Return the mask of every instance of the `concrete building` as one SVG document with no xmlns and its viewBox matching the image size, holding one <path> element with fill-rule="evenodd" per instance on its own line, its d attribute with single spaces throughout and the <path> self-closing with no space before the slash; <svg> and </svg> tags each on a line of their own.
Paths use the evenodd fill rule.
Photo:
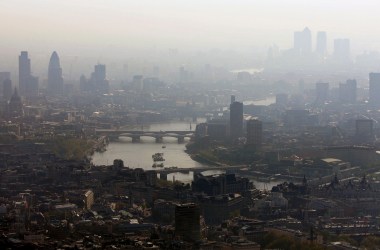
<svg viewBox="0 0 380 250">
<path fill-rule="evenodd" d="M 263 130 L 262 126 L 262 122 L 256 119 L 250 119 L 252 120 L 248 120 L 246 124 L 247 132 L 247 145 L 251 146 L 255 148 L 259 148 L 261 146 L 262 142 L 262 130 Z"/>
<path fill-rule="evenodd" d="M 181 204 L 176 206 L 175 211 L 175 235 L 185 241 L 192 242 L 196 242 L 200 241 L 200 211 L 199 206 L 193 203 L 189 203 L 185 204 Z"/>
</svg>

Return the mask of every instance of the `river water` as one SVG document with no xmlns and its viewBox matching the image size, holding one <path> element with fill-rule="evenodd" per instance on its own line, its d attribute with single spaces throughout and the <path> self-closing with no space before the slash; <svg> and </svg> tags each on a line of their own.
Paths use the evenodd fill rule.
<svg viewBox="0 0 380 250">
<path fill-rule="evenodd" d="M 152 167 L 153 164 L 152 155 L 156 153 L 163 153 L 165 167 L 170 167 L 175 166 L 179 168 L 199 168 L 207 166 L 192 160 L 190 156 L 185 152 L 186 147 L 185 146 L 189 139 L 185 138 L 185 143 L 178 143 L 177 138 L 164 137 L 162 143 L 156 143 L 154 138 L 150 137 L 142 137 L 139 143 L 133 143 L 131 138 L 125 137 L 120 137 L 118 141 L 110 142 L 105 152 L 98 152 L 93 155 L 92 162 L 96 165 L 111 165 L 114 159 L 121 159 L 124 161 L 124 165 L 133 168 L 142 168 L 146 170 L 157 169 Z M 197 125 L 189 121 L 172 121 L 174 122 L 169 122 L 154 124 L 144 124 L 143 126 L 127 127 L 124 129 L 151 131 L 193 131 Z M 168 175 L 168 180 L 174 179 L 189 183 L 193 178 L 193 174 L 191 171 L 189 174 L 175 173 Z M 272 186 L 277 184 L 277 182 L 266 183 L 255 181 L 254 182 L 257 188 L 266 188 L 270 189 Z M 217 170 L 203 172 L 207 175 L 220 174 L 224 172 Z M 201 118 L 198 122 L 204 122 Z M 261 99 L 259 103 L 263 103 Z M 272 98 L 268 103 L 272 101 Z"/>
</svg>

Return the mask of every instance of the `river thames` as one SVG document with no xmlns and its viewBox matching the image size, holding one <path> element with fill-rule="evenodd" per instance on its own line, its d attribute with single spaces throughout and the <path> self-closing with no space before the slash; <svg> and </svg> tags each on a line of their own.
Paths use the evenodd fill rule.
<svg viewBox="0 0 380 250">
<path fill-rule="evenodd" d="M 176 138 L 168 137 L 164 137 L 162 143 L 156 143 L 154 138 L 150 137 L 141 137 L 141 141 L 137 143 L 132 143 L 132 139 L 127 137 L 120 137 L 118 141 L 110 142 L 105 152 L 96 152 L 92 158 L 92 162 L 96 165 L 108 165 L 112 164 L 114 159 L 121 159 L 124 161 L 124 165 L 133 168 L 142 168 L 146 170 L 156 169 L 152 167 L 153 164 L 152 155 L 156 153 L 163 153 L 165 167 L 170 167 L 175 166 L 179 168 L 201 168 L 207 166 L 191 159 L 191 158 L 185 151 L 188 138 L 185 138 L 185 143 L 178 143 Z M 191 131 L 195 129 L 196 124 L 189 121 L 172 121 L 174 122 L 169 122 L 153 124 L 147 124 L 143 126 L 127 127 L 127 129 L 132 129 L 148 131 Z M 175 173 L 168 176 L 168 180 L 176 179 L 185 182 L 191 182 L 193 173 L 191 171 L 189 174 Z M 277 182 L 265 183 L 253 181 L 257 188 L 263 189 L 264 185 L 268 188 L 277 184 Z M 207 171 L 203 174 L 219 174 L 224 172 L 216 170 L 214 171 Z M 204 122 L 204 119 L 199 119 L 198 122 Z M 269 102 L 273 102 L 273 98 L 267 101 Z M 263 103 L 263 100 L 259 100 L 260 104 Z"/>
</svg>

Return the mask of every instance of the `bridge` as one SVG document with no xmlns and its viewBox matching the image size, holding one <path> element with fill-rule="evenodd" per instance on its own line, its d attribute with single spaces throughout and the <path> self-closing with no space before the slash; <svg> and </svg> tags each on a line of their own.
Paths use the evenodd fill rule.
<svg viewBox="0 0 380 250">
<path fill-rule="evenodd" d="M 145 136 L 148 137 L 154 137 L 157 143 L 161 143 L 162 142 L 164 137 L 170 137 L 177 138 L 178 142 L 179 143 L 184 142 L 185 137 L 186 138 L 193 138 L 194 136 L 194 131 L 148 131 L 128 130 L 108 129 L 96 129 L 95 131 L 97 135 L 101 135 L 106 136 L 112 140 L 113 139 L 117 139 L 120 137 L 128 137 L 132 138 L 132 142 L 139 142 L 141 137 Z"/>
<path fill-rule="evenodd" d="M 199 167 L 195 168 L 181 168 L 171 167 L 167 168 L 155 169 L 156 173 L 159 173 L 161 179 L 166 179 L 168 174 L 175 173 L 182 173 L 187 174 L 192 171 L 193 172 L 198 172 L 198 173 L 207 171 L 212 170 L 225 170 L 225 171 L 229 170 L 229 172 L 234 172 L 244 168 L 247 168 L 247 165 L 241 165 L 231 166 L 225 165 L 222 165 L 218 166 Z"/>
</svg>

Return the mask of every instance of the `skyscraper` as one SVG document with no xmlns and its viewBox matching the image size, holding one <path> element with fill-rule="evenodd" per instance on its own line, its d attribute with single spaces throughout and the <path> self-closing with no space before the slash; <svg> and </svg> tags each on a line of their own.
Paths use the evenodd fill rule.
<svg viewBox="0 0 380 250">
<path fill-rule="evenodd" d="M 230 138 L 233 140 L 235 140 L 243 135 L 243 103 L 234 101 L 236 102 L 231 103 L 230 106 Z"/>
<path fill-rule="evenodd" d="M 294 49 L 298 51 L 301 55 L 303 55 L 311 53 L 312 49 L 312 42 L 311 33 L 310 29 L 306 27 L 303 31 L 298 31 L 294 32 Z"/>
<path fill-rule="evenodd" d="M 107 79 L 106 81 L 106 66 L 102 64 L 98 64 L 94 66 L 94 71 L 91 76 L 91 81 L 93 84 L 96 91 L 100 93 L 105 94 L 109 93 L 109 83 Z"/>
<path fill-rule="evenodd" d="M 26 51 L 22 51 L 19 57 L 19 91 L 21 96 L 37 96 L 38 94 L 38 78 L 33 76 L 31 73 L 31 61 L 28 56 L 28 52 Z"/>
<path fill-rule="evenodd" d="M 374 107 L 380 107 L 380 73 L 370 73 L 369 76 L 369 104 Z"/>
<path fill-rule="evenodd" d="M 317 33 L 316 48 L 316 52 L 319 56 L 323 57 L 327 55 L 327 37 L 326 32 L 322 31 L 320 31 Z"/>
<path fill-rule="evenodd" d="M 29 58 L 28 57 L 28 52 L 26 51 L 22 51 L 19 57 L 19 89 L 20 95 L 25 96 L 28 92 L 27 88 L 29 80 L 31 76 L 31 63 Z"/>
<path fill-rule="evenodd" d="M 12 81 L 9 79 L 7 79 L 3 81 L 3 96 L 6 101 L 10 100 L 10 99 L 12 95 Z"/>
<path fill-rule="evenodd" d="M 59 95 L 63 94 L 63 83 L 62 70 L 60 64 L 60 60 L 57 53 L 54 51 L 51 56 L 49 63 L 48 72 L 48 93 L 52 95 Z"/>
</svg>

